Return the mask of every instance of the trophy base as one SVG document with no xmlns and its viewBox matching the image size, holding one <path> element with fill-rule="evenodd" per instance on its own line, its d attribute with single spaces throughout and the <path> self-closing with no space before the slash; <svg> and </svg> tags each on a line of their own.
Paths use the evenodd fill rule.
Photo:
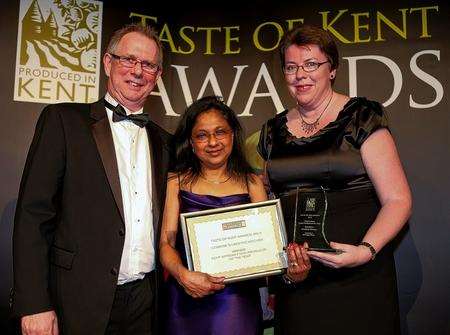
<svg viewBox="0 0 450 335">
<path fill-rule="evenodd" d="M 342 250 L 330 248 L 309 248 L 307 249 L 313 251 L 328 252 L 332 252 L 337 254 L 341 254 L 342 252 Z"/>
<path fill-rule="evenodd" d="M 308 251 L 311 251 L 326 252 L 339 254 L 343 253 L 343 251 L 339 249 L 326 248 L 320 248 L 310 247 L 309 246 Z"/>
</svg>

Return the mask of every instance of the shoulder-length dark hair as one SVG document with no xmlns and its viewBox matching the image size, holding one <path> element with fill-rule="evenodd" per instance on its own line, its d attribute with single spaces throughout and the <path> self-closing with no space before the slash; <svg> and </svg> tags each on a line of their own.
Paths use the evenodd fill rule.
<svg viewBox="0 0 450 335">
<path fill-rule="evenodd" d="M 197 119 L 202 113 L 215 110 L 220 113 L 228 123 L 233 133 L 233 147 L 227 163 L 227 170 L 230 176 L 241 182 L 247 182 L 250 174 L 253 170 L 247 161 L 243 152 L 243 147 L 242 128 L 236 115 L 231 108 L 224 103 L 219 97 L 213 96 L 208 96 L 200 99 L 191 104 L 186 110 L 179 123 L 174 135 L 172 144 L 173 154 L 173 160 L 171 166 L 172 172 L 184 176 L 183 184 L 194 183 L 201 173 L 201 162 L 193 151 L 191 143 L 192 131 L 196 123 Z"/>
</svg>

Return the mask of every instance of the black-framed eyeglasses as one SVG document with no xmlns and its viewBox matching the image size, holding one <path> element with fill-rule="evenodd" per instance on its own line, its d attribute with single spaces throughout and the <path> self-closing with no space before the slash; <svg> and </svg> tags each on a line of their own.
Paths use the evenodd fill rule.
<svg viewBox="0 0 450 335">
<path fill-rule="evenodd" d="M 217 140 L 222 140 L 224 139 L 231 134 L 232 131 L 229 129 L 222 129 L 220 128 L 211 133 L 205 131 L 201 131 L 197 133 L 192 135 L 192 141 L 196 142 L 197 143 L 205 143 L 209 141 L 212 135 Z"/>
<path fill-rule="evenodd" d="M 113 58 L 118 60 L 121 65 L 127 68 L 134 68 L 138 62 L 140 64 L 143 71 L 150 74 L 154 74 L 157 73 L 160 68 L 161 67 L 157 64 L 147 61 L 143 60 L 139 60 L 134 57 L 128 56 L 121 56 L 111 53 L 109 53 Z"/>
<path fill-rule="evenodd" d="M 283 69 L 285 74 L 296 74 L 299 68 L 302 68 L 303 71 L 308 73 L 311 72 L 315 71 L 322 65 L 326 63 L 329 63 L 328 59 L 327 61 L 321 62 L 308 61 L 301 65 L 300 65 L 293 63 L 289 63 L 284 65 Z"/>
</svg>

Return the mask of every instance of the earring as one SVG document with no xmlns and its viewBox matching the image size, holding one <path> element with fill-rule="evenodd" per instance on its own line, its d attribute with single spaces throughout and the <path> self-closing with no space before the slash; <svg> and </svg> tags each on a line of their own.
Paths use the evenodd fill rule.
<svg viewBox="0 0 450 335">
<path fill-rule="evenodd" d="M 192 151 L 195 155 L 195 150 L 193 146 L 192 149 Z"/>
<path fill-rule="evenodd" d="M 330 74 L 330 79 L 334 79 L 335 76 L 332 74 L 331 76 Z"/>
</svg>

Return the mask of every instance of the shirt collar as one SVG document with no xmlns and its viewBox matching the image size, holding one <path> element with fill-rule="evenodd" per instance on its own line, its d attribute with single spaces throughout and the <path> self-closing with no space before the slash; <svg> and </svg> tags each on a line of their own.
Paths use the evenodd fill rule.
<svg viewBox="0 0 450 335">
<path fill-rule="evenodd" d="M 112 105 L 115 106 L 119 105 L 118 104 L 118 102 L 107 92 L 104 98 L 106 98 L 104 99 Z M 143 108 L 139 109 L 138 111 L 134 111 L 134 112 L 130 110 L 126 107 L 122 105 L 122 106 L 125 110 L 127 114 L 127 115 L 132 114 L 136 114 L 143 113 Z"/>
</svg>

